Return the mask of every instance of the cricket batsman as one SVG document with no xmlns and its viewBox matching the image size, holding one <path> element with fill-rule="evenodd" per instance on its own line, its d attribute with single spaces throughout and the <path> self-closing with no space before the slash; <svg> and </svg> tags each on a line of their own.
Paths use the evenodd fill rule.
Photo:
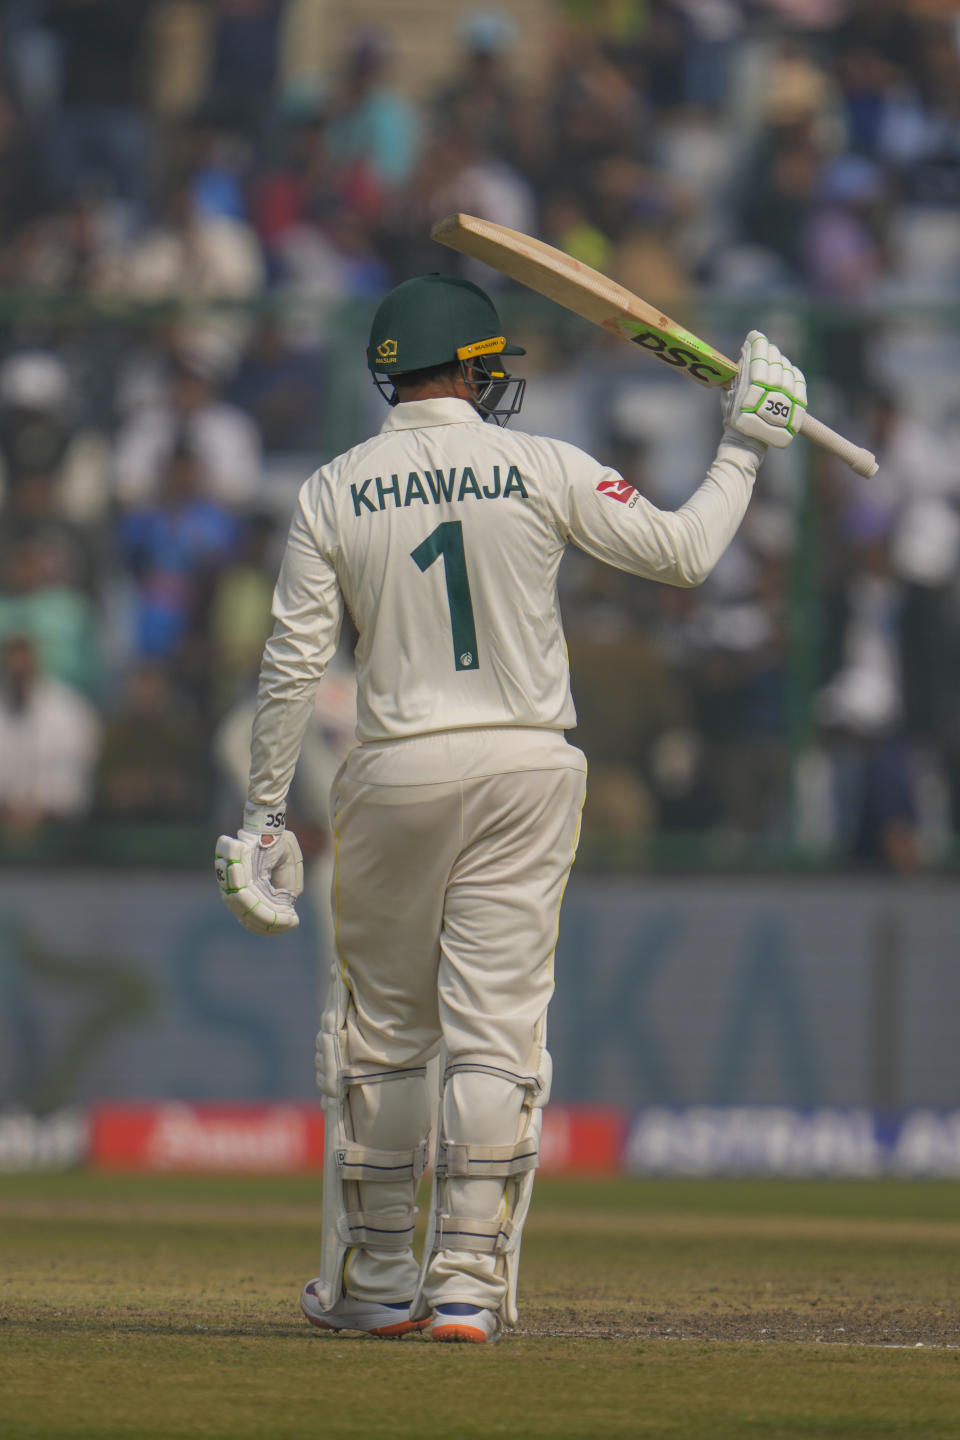
<svg viewBox="0 0 960 1440">
<path fill-rule="evenodd" d="M 373 321 L 366 361 L 390 408 L 378 434 L 320 468 L 301 489 L 274 598 L 275 629 L 264 650 L 254 723 L 248 797 L 239 836 L 218 839 L 215 870 L 225 904 L 250 931 L 273 936 L 296 927 L 302 868 L 297 840 L 285 827 L 285 803 L 318 683 L 336 650 L 344 605 L 357 626 L 358 742 L 335 778 L 330 799 L 337 852 L 332 895 L 337 951 L 317 1045 L 317 1077 L 327 1123 L 320 1274 L 302 1289 L 301 1308 L 315 1327 L 395 1337 L 423 1329 L 434 1341 L 491 1343 L 517 1321 L 517 1269 L 552 1073 L 546 1033 L 560 901 L 576 849 L 586 776 L 585 756 L 563 734 L 576 724 L 556 584 L 562 554 L 569 543 L 620 569 L 677 586 L 697 586 L 708 576 L 741 524 L 765 448 L 790 444 L 807 402 L 804 376 L 762 334 L 749 333 L 724 408 L 722 438 L 703 484 L 676 513 L 658 510 L 617 474 L 572 445 L 503 429 L 520 410 L 526 381 L 509 373 L 506 358 L 525 353 L 507 340 L 489 296 L 466 280 L 430 274 L 401 284 L 383 299 Z M 433 1159 L 431 1214 L 422 1264 L 413 1254 L 416 1187 Z M 439 1053 L 441 1095 L 432 1157 L 426 1066 Z"/>
</svg>

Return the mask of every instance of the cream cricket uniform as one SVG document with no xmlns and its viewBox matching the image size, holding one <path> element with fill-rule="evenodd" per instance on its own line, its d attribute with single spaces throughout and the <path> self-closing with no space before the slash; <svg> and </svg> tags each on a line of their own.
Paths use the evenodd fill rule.
<svg viewBox="0 0 960 1440">
<path fill-rule="evenodd" d="M 420 1297 L 423 1308 L 458 1300 L 500 1310 L 513 1321 L 517 1253 L 549 1078 L 545 1025 L 561 896 L 577 842 L 586 761 L 562 734 L 576 723 L 556 589 L 559 562 L 569 542 L 621 569 L 676 585 L 696 585 L 706 577 L 735 534 L 750 498 L 758 462 L 754 447 L 726 436 L 704 482 L 679 512 L 659 512 L 618 475 L 569 444 L 493 427 L 464 400 L 443 397 L 392 408 L 379 434 L 314 473 L 301 492 L 275 594 L 276 626 L 263 654 L 246 822 L 258 826 L 265 811 L 283 809 L 317 682 L 335 651 L 345 603 L 357 625 L 358 741 L 334 784 L 332 803 L 337 842 L 336 911 L 339 969 L 319 1040 L 318 1076 L 328 1115 L 340 1128 L 340 1186 L 324 1214 L 325 1274 L 335 1247 L 349 1247 L 344 1284 L 358 1298 L 405 1301 L 417 1290 L 418 1268 L 409 1248 L 417 1170 L 430 1115 L 423 1066 L 443 1041 L 440 1193 Z M 374 1156 L 396 1156 L 397 1181 L 379 1178 L 392 1167 Z"/>
</svg>

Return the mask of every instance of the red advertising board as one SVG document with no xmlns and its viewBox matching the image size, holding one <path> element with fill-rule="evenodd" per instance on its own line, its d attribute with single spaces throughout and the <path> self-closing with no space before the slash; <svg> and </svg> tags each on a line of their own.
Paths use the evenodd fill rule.
<svg viewBox="0 0 960 1440">
<path fill-rule="evenodd" d="M 323 1153 L 323 1117 L 318 1105 L 217 1105 L 168 1102 L 139 1105 L 100 1105 L 93 1108 L 90 1132 L 90 1163 L 99 1169 L 169 1172 L 291 1173 L 321 1169 Z M 620 1169 L 627 1118 L 614 1107 L 551 1107 L 545 1111 L 540 1163 L 545 1174 L 612 1173 Z"/>
<path fill-rule="evenodd" d="M 627 1126 L 627 1117 L 624 1111 L 608 1106 L 569 1106 L 557 1105 L 548 1107 L 544 1112 L 540 1154 L 540 1168 L 544 1174 L 569 1174 L 582 1173 L 605 1174 L 616 1173 L 621 1169 Z"/>
<path fill-rule="evenodd" d="M 320 1169 L 323 1155 L 323 1119 L 321 1109 L 304 1105 L 202 1105 L 170 1102 L 137 1106 L 103 1105 L 93 1108 L 89 1156 L 94 1167 L 109 1170 L 125 1170 L 264 1173 L 286 1173 Z"/>
</svg>

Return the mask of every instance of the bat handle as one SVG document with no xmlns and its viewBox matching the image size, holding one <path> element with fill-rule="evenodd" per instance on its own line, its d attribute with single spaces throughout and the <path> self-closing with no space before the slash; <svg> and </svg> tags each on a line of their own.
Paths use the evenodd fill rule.
<svg viewBox="0 0 960 1440">
<path fill-rule="evenodd" d="M 878 466 L 875 456 L 867 450 L 857 446 L 824 424 L 805 412 L 799 428 L 800 432 L 821 448 L 836 456 L 845 462 L 859 475 L 869 478 L 876 474 Z"/>
</svg>

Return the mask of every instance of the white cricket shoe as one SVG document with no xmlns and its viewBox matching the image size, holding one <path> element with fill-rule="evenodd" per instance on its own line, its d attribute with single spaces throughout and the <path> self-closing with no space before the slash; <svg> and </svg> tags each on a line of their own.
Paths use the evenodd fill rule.
<svg viewBox="0 0 960 1440">
<path fill-rule="evenodd" d="M 502 1326 L 496 1311 L 470 1304 L 457 1302 L 437 1305 L 432 1316 L 430 1337 L 433 1341 L 461 1343 L 491 1344 L 499 1342 Z"/>
<path fill-rule="evenodd" d="M 409 1315 L 411 1302 L 379 1303 L 344 1296 L 330 1309 L 322 1309 L 316 1290 L 321 1280 L 313 1279 L 304 1286 L 300 1299 L 302 1313 L 316 1328 L 334 1331 L 358 1331 L 382 1338 L 396 1338 L 426 1328 L 430 1323 L 430 1319 L 412 1320 Z"/>
</svg>

